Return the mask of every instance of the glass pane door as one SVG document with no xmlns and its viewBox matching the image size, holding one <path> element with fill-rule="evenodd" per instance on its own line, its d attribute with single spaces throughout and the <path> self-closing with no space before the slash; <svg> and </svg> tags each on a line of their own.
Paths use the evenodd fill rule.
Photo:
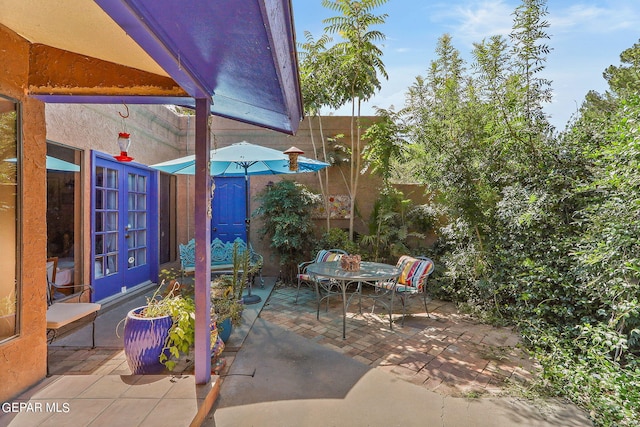
<svg viewBox="0 0 640 427">
<path fill-rule="evenodd" d="M 95 255 L 94 260 L 94 278 L 100 278 L 106 276 L 117 274 L 119 270 L 119 243 L 120 239 L 119 232 L 119 170 L 106 167 L 96 167 L 94 197 L 95 202 L 94 219 L 95 223 L 94 240 Z"/>
<path fill-rule="evenodd" d="M 129 269 L 147 264 L 147 250 L 148 246 L 147 237 L 147 177 L 142 175 L 129 172 L 128 175 L 128 221 L 125 230 L 126 232 L 125 236 L 128 250 L 127 255 L 127 268 Z"/>
<path fill-rule="evenodd" d="M 95 291 L 95 300 L 100 300 L 126 291 L 130 288 L 148 281 L 156 281 L 158 268 L 158 243 L 157 172 L 140 165 L 119 163 L 94 154 L 93 217 L 93 283 Z"/>
</svg>

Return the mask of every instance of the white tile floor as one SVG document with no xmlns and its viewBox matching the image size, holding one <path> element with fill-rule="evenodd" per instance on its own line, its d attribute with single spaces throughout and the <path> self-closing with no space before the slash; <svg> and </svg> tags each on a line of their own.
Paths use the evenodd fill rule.
<svg viewBox="0 0 640 427">
<path fill-rule="evenodd" d="M 194 376 L 188 375 L 164 376 L 102 375 L 66 375 L 47 378 L 40 384 L 21 395 L 10 403 L 15 403 L 16 410 L 2 411 L 0 417 L 0 426 L 90 426 L 94 427 L 109 426 L 189 426 L 203 419 L 209 412 L 219 393 L 220 377 L 214 376 L 208 385 L 196 385 Z"/>
</svg>

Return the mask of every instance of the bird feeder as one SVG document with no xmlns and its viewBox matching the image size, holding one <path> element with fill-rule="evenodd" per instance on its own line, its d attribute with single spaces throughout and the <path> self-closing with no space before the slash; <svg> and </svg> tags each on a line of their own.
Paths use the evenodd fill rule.
<svg viewBox="0 0 640 427">
<path fill-rule="evenodd" d="M 297 148 L 293 146 L 285 151 L 284 150 L 284 154 L 287 154 L 289 157 L 289 170 L 292 171 L 297 171 L 298 169 L 298 156 L 304 154 L 304 152 L 298 148 Z"/>
<path fill-rule="evenodd" d="M 131 142 L 129 133 L 120 132 L 118 138 L 118 143 L 120 151 L 120 155 L 114 156 L 115 159 L 120 162 L 129 162 L 135 159 L 128 156 L 128 150 L 130 146 Z"/>
</svg>

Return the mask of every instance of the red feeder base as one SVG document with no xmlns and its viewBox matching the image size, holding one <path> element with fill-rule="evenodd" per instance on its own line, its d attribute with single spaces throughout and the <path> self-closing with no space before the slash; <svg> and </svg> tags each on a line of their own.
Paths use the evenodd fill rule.
<svg viewBox="0 0 640 427">
<path fill-rule="evenodd" d="M 121 152 L 120 155 L 116 156 L 114 156 L 115 159 L 120 162 L 129 162 L 135 159 L 133 158 L 128 156 L 127 153 L 128 152 Z"/>
</svg>

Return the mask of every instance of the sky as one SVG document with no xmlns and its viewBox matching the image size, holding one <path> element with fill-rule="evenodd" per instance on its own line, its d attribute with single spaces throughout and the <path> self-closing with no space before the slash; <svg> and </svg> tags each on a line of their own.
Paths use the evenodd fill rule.
<svg viewBox="0 0 640 427">
<path fill-rule="evenodd" d="M 380 45 L 383 52 L 383 60 L 389 79 L 382 82 L 382 89 L 369 101 L 363 104 L 363 115 L 375 115 L 375 107 L 401 109 L 404 105 L 406 92 L 418 75 L 425 75 L 430 63 L 436 59 L 435 50 L 439 38 L 445 33 L 451 34 L 453 44 L 470 66 L 473 43 L 497 34 L 507 37 L 512 27 L 514 10 L 522 1 L 514 0 L 388 0 L 386 4 L 376 10 L 376 14 L 387 14 L 386 24 L 373 27 L 385 34 L 386 38 Z M 552 80 L 553 101 L 544 108 L 551 122 L 559 131 L 563 130 L 573 114 L 577 111 L 588 91 L 593 90 L 602 93 L 608 89 L 602 74 L 609 65 L 620 65 L 620 53 L 640 40 L 640 0 L 547 0 L 547 19 L 550 25 L 546 32 L 551 36 L 545 42 L 552 50 L 547 57 L 546 68 L 539 76 Z M 322 7 L 321 0 L 292 0 L 296 33 L 298 42 L 305 41 L 304 32 L 309 31 L 316 40 L 324 33 L 323 19 L 338 15 L 335 11 Z M 350 108 L 346 106 L 333 113 L 337 115 L 350 115 Z M 334 41 L 339 38 L 333 35 Z"/>
</svg>

